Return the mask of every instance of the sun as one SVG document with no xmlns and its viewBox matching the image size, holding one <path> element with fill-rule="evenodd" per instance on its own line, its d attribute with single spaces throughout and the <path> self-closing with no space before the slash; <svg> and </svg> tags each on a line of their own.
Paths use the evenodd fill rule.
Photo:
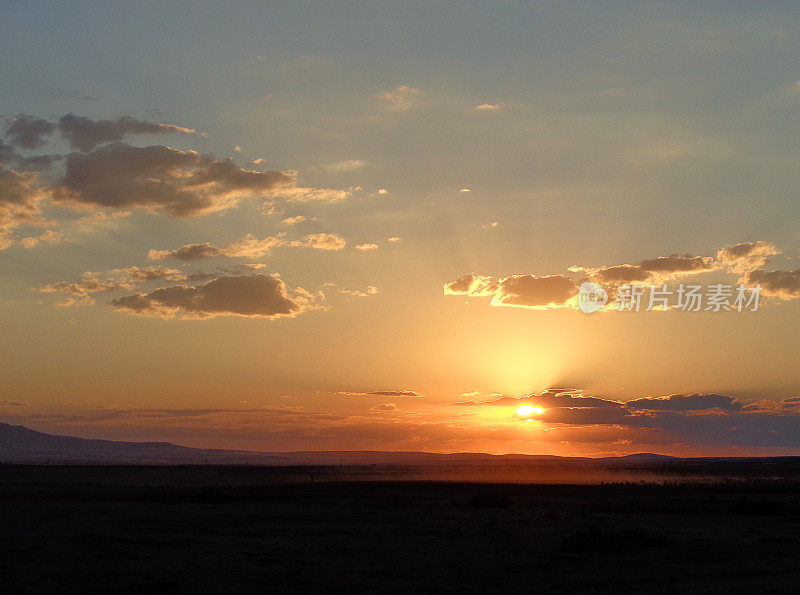
<svg viewBox="0 0 800 595">
<path fill-rule="evenodd" d="M 536 414 L 540 414 L 544 411 L 541 407 L 537 407 L 527 404 L 519 406 L 516 411 L 518 415 L 525 417 Z"/>
</svg>

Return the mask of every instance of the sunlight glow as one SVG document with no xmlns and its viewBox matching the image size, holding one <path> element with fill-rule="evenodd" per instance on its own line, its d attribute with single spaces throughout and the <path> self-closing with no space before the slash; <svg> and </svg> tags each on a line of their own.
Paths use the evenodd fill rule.
<svg viewBox="0 0 800 595">
<path fill-rule="evenodd" d="M 537 406 L 537 407 L 527 404 L 519 406 L 516 411 L 518 415 L 525 417 L 532 415 L 537 415 L 543 413 L 543 408 Z"/>
</svg>

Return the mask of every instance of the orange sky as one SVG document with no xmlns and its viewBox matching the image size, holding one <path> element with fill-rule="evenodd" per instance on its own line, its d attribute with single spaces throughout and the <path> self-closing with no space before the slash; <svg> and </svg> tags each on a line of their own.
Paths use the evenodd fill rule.
<svg viewBox="0 0 800 595">
<path fill-rule="evenodd" d="M 21 6 L 0 8 L 11 33 L 0 42 L 6 64 L 0 98 L 0 420 L 55 433 L 255 450 L 364 449 L 600 454 L 652 451 L 674 454 L 798 453 L 800 376 L 796 364 L 800 331 L 800 248 L 795 121 L 800 100 L 794 7 L 708 9 L 666 5 L 625 10 L 547 6 L 479 10 L 436 5 L 411 16 L 390 6 L 365 12 L 346 2 L 334 20 L 309 8 L 215 11 L 199 6 L 192 17 L 202 36 L 170 7 L 79 14 L 54 6 L 44 14 Z M 604 311 L 581 312 L 579 285 L 593 282 L 610 296 Z M 697 313 L 678 306 L 679 288 L 699 285 L 705 300 Z M 616 311 L 628 283 L 645 289 L 641 311 Z M 738 288 L 760 288 L 759 307 L 736 310 Z M 730 288 L 729 311 L 712 309 L 708 291 L 715 285 Z M 646 308 L 651 285 L 671 296 L 668 311 Z M 529 423 L 514 412 L 520 404 L 547 401 Z"/>
</svg>

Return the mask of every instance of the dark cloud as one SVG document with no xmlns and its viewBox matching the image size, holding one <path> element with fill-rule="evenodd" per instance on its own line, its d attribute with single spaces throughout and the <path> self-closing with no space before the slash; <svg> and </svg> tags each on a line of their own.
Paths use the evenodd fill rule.
<svg viewBox="0 0 800 595">
<path fill-rule="evenodd" d="M 717 252 L 717 260 L 723 266 L 737 273 L 745 273 L 751 270 L 765 266 L 769 261 L 769 257 L 781 253 L 773 244 L 761 241 L 734 244 L 723 248 Z"/>
<path fill-rule="evenodd" d="M 212 271 L 200 271 L 193 273 L 187 274 L 186 280 L 192 282 L 203 282 L 223 276 L 238 276 L 250 274 L 265 268 L 265 265 L 260 263 L 249 263 L 247 264 L 239 264 L 224 266 L 218 266 Z"/>
<path fill-rule="evenodd" d="M 235 241 L 222 247 L 218 247 L 206 242 L 201 244 L 188 244 L 174 250 L 149 250 L 148 259 L 156 260 L 173 258 L 186 261 L 203 259 L 221 255 L 233 258 L 249 258 L 254 259 L 262 257 L 269 252 L 272 248 L 287 244 L 280 236 L 270 236 L 260 239 L 252 234 L 247 234 L 241 240 Z M 295 242 L 289 245 L 297 245 Z"/>
<path fill-rule="evenodd" d="M 737 411 L 742 409 L 742 403 L 735 398 L 727 395 L 713 394 L 691 394 L 687 395 L 677 394 L 663 397 L 648 397 L 631 400 L 625 403 L 628 408 L 636 409 L 662 411 L 674 411 L 683 412 L 716 409 L 727 411 Z"/>
<path fill-rule="evenodd" d="M 706 272 L 714 270 L 716 267 L 711 257 L 706 257 L 687 255 L 680 256 L 676 254 L 668 256 L 661 256 L 654 259 L 644 260 L 639 265 L 643 270 L 652 273 L 656 273 L 672 275 L 674 274 Z"/>
<path fill-rule="evenodd" d="M 567 300 L 577 294 L 577 287 L 573 279 L 564 275 L 537 276 L 533 275 L 512 275 L 498 280 L 492 277 L 467 274 L 444 286 L 444 295 L 463 295 L 471 297 L 491 297 L 491 306 L 515 306 L 539 309 L 564 307 Z"/>
<path fill-rule="evenodd" d="M 13 149 L 10 145 L 3 143 L 5 142 L 0 138 L 0 166 L 8 164 L 16 159 L 16 154 Z"/>
<path fill-rule="evenodd" d="M 547 308 L 563 306 L 567 300 L 577 294 L 577 288 L 574 281 L 569 277 L 562 275 L 537 276 L 533 275 L 513 275 L 502 279 L 499 283 L 498 291 L 492 299 L 492 305 L 503 306 L 519 306 L 533 308 Z"/>
<path fill-rule="evenodd" d="M 230 160 L 221 160 L 192 151 L 182 151 L 162 146 L 135 147 L 122 143 L 113 143 L 86 154 L 72 153 L 66 158 L 66 173 L 55 189 L 55 199 L 62 201 L 71 201 L 79 204 L 120 209 L 139 208 L 162 211 L 174 216 L 190 216 L 234 207 L 240 197 L 266 194 L 282 186 L 294 184 L 294 179 L 287 174 L 275 171 L 261 172 L 241 169 Z"/>
<path fill-rule="evenodd" d="M 673 254 L 668 256 L 660 256 L 653 259 L 644 260 L 637 264 L 624 264 L 593 268 L 575 266 L 568 268 L 571 272 L 584 274 L 591 280 L 604 285 L 618 285 L 634 283 L 660 283 L 668 280 L 678 275 L 688 275 L 714 271 L 719 267 L 712 257 Z"/>
<path fill-rule="evenodd" d="M 594 269 L 591 272 L 591 277 L 599 283 L 603 285 L 628 284 L 638 282 L 644 282 L 651 278 L 651 274 L 637 265 L 624 264 Z"/>
<path fill-rule="evenodd" d="M 182 285 L 158 289 L 150 293 L 139 293 L 115 299 L 110 302 L 114 308 L 135 314 L 165 318 L 206 318 L 223 315 L 232 315 L 269 318 L 292 317 L 301 313 L 310 305 L 302 298 L 293 298 L 289 296 L 286 285 L 279 277 L 259 274 L 251 276 L 220 277 L 197 287 Z"/>
<path fill-rule="evenodd" d="M 756 269 L 746 273 L 740 281 L 747 286 L 751 286 L 760 285 L 762 289 L 762 294 L 766 296 L 779 298 L 785 300 L 797 299 L 800 295 L 800 269 L 793 271 L 772 271 L 768 272 L 762 269 Z"/>
<path fill-rule="evenodd" d="M 6 134 L 9 141 L 12 145 L 25 149 L 34 149 L 46 144 L 44 138 L 52 134 L 56 127 L 55 124 L 44 119 L 26 115 L 18 115 L 12 122 Z"/>
<path fill-rule="evenodd" d="M 579 391 L 548 390 L 542 393 L 519 397 L 505 397 L 483 402 L 467 401 L 454 404 L 461 406 L 503 406 L 516 408 L 523 404 L 541 407 L 542 411 L 530 417 L 547 425 L 548 440 L 593 441 L 592 435 L 600 428 L 607 442 L 615 436 L 639 442 L 670 444 L 787 447 L 800 447 L 800 397 L 790 397 L 781 401 L 763 400 L 746 404 L 731 396 L 718 394 L 679 394 L 660 397 L 645 397 L 623 402 L 582 395 Z"/>
<path fill-rule="evenodd" d="M 49 169 L 57 162 L 63 159 L 62 155 L 52 154 L 43 154 L 24 157 L 16 154 L 14 159 L 16 168 L 25 171 L 41 171 Z"/>
<path fill-rule="evenodd" d="M 40 171 L 48 169 L 56 162 L 62 159 L 61 155 L 54 154 L 50 155 L 38 155 L 24 156 L 15 151 L 11 145 L 5 143 L 0 138 L 0 166 L 11 166 L 21 172 Z"/>
<path fill-rule="evenodd" d="M 167 134 L 180 133 L 195 134 L 196 130 L 173 125 L 147 122 L 128 116 L 122 116 L 114 120 L 93 120 L 70 113 L 60 118 L 58 124 L 58 129 L 73 149 L 77 149 L 83 152 L 91 151 L 99 145 L 122 140 L 124 136 L 134 134 Z"/>
<path fill-rule="evenodd" d="M 518 397 L 504 396 L 487 401 L 480 402 L 470 401 L 455 403 L 457 405 L 464 405 L 477 406 L 481 405 L 504 406 L 518 406 L 524 404 L 529 404 L 545 408 L 562 407 L 602 407 L 617 408 L 622 407 L 622 403 L 591 396 L 586 396 L 577 390 L 549 389 L 541 393 Z"/>
<path fill-rule="evenodd" d="M 173 259 L 188 261 L 199 260 L 216 256 L 220 254 L 220 249 L 207 242 L 198 244 L 188 244 L 174 250 L 150 250 L 147 257 L 152 260 Z"/>
</svg>

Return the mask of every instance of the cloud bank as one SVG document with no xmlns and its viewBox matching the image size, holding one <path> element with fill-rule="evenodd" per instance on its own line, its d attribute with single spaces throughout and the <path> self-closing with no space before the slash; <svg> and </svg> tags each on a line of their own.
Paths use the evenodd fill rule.
<svg viewBox="0 0 800 595">
<path fill-rule="evenodd" d="M 250 276 L 240 276 L 220 277 L 199 286 L 180 285 L 158 289 L 149 293 L 138 293 L 114 299 L 109 303 L 116 309 L 137 315 L 164 318 L 210 318 L 218 316 L 237 316 L 276 319 L 296 316 L 310 308 L 312 304 L 306 291 L 292 298 L 285 283 L 276 275 L 272 276 L 257 274 Z"/>
</svg>

